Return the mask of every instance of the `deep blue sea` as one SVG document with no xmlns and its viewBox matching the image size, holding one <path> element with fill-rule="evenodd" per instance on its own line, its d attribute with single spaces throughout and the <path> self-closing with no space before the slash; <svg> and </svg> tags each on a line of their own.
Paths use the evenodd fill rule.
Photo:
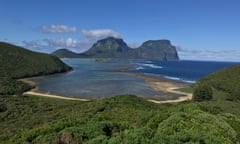
<svg viewBox="0 0 240 144">
<path fill-rule="evenodd" d="M 139 60 L 131 62 L 137 65 L 136 69 L 129 70 L 129 71 L 134 72 L 143 73 L 157 76 L 180 81 L 191 83 L 194 83 L 201 78 L 209 74 L 221 69 L 238 64 L 240 64 L 240 63 L 232 62 L 222 62 L 202 61 L 184 61 L 172 62 L 152 61 Z"/>
<path fill-rule="evenodd" d="M 70 72 L 62 74 L 53 75 L 35 79 L 39 87 L 39 90 L 48 93 L 61 95 L 66 96 L 70 96 L 86 98 L 96 98 L 109 97 L 124 94 L 132 94 L 141 96 L 148 97 L 161 94 L 161 92 L 155 91 L 150 87 L 145 84 L 145 80 L 141 78 L 127 75 L 113 73 L 116 72 L 127 72 L 144 73 L 144 74 L 157 76 L 184 82 L 193 83 L 204 76 L 221 69 L 227 67 L 235 65 L 240 63 L 226 62 L 217 62 L 195 61 L 161 62 L 163 61 L 136 60 L 111 60 L 107 62 L 97 62 L 93 59 L 64 59 L 63 61 L 74 68 L 74 70 Z M 129 69 L 124 69 L 127 67 Z"/>
</svg>

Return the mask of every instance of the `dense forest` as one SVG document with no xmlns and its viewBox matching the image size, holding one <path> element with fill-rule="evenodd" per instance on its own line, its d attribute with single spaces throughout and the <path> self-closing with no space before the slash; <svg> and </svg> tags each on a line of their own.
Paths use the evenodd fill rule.
<svg viewBox="0 0 240 144">
<path fill-rule="evenodd" d="M 71 67 L 70 67 L 65 64 L 58 58 L 54 56 L 47 54 L 34 52 L 14 45 L 2 42 L 0 42 L 0 95 L 2 94 L 6 94 L 21 93 L 21 91 L 29 90 L 28 89 L 32 87 L 27 85 L 20 81 L 16 82 L 15 79 L 20 78 L 35 76 L 45 75 L 57 73 L 61 72 L 65 72 L 71 70 Z"/>
<path fill-rule="evenodd" d="M 156 104 L 139 97 L 131 95 L 118 96 L 110 98 L 88 101 L 90 102 L 62 100 L 51 98 L 46 98 L 27 95 L 21 97 L 11 96 L 4 96 L 0 97 L 0 122 L 1 126 L 0 133 L 0 141 L 3 143 L 60 143 L 64 144 L 69 143 L 92 143 L 111 144 L 124 143 L 128 144 L 143 143 L 158 144 L 167 143 L 199 143 L 203 144 L 214 143 L 240 143 L 240 103 L 238 98 L 233 100 L 228 97 L 232 97 L 231 85 L 224 85 L 226 84 L 240 80 L 237 72 L 240 68 L 239 66 L 234 66 L 210 75 L 200 80 L 195 87 L 206 82 L 213 79 L 214 83 L 209 85 L 212 91 L 212 95 L 211 99 L 204 99 L 200 101 L 193 101 L 169 104 Z M 221 85 L 228 90 L 220 88 L 214 86 L 215 82 L 224 77 L 229 78 Z M 239 86 L 239 83 L 234 84 Z"/>
</svg>

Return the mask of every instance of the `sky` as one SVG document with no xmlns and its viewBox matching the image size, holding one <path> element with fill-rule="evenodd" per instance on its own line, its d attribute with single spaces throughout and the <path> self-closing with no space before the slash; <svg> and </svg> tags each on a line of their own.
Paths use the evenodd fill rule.
<svg viewBox="0 0 240 144">
<path fill-rule="evenodd" d="M 0 41 L 12 43 L 36 51 L 49 53 L 61 48 L 66 48 L 79 53 L 85 51 L 91 47 L 93 43 L 100 39 L 110 36 L 123 39 L 131 47 L 138 47 L 144 42 L 148 40 L 168 39 L 175 45 L 182 60 L 200 60 L 223 61 L 240 61 L 240 0 L 0 0 Z"/>
</svg>

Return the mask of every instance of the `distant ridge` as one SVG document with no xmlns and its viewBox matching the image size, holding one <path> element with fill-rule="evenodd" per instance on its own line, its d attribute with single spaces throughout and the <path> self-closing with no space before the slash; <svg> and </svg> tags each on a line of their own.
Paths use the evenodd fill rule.
<svg viewBox="0 0 240 144">
<path fill-rule="evenodd" d="M 60 58 L 115 58 L 134 59 L 153 59 L 165 61 L 178 61 L 179 59 L 175 46 L 173 46 L 169 40 L 150 40 L 145 42 L 139 47 L 134 49 L 129 47 L 122 39 L 118 39 L 113 37 L 109 37 L 101 40 L 99 40 L 95 43 L 93 45 L 90 49 L 85 52 L 78 54 L 70 51 L 66 49 L 61 49 L 54 52 L 52 54 Z"/>
<path fill-rule="evenodd" d="M 54 55 L 60 58 L 78 58 L 79 56 L 79 54 L 73 52 L 67 49 L 59 49 L 55 51 L 51 54 Z"/>
</svg>

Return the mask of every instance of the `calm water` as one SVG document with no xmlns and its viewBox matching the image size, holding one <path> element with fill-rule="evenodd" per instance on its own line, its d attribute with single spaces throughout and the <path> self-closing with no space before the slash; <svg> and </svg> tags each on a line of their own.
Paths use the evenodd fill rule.
<svg viewBox="0 0 240 144">
<path fill-rule="evenodd" d="M 222 62 L 207 62 L 191 61 L 169 62 L 152 61 L 138 60 L 114 60 L 104 63 L 97 62 L 92 59 L 65 59 L 64 62 L 73 67 L 75 70 L 68 73 L 49 76 L 40 79 L 36 79 L 36 81 L 39 86 L 40 91 L 67 96 L 80 96 L 83 98 L 94 98 L 109 97 L 117 95 L 126 94 L 133 94 L 141 96 L 149 97 L 158 94 L 158 95 L 162 93 L 155 91 L 144 83 L 144 79 L 139 78 L 126 75 L 119 74 L 115 74 L 112 72 L 120 72 L 118 71 L 130 72 L 143 73 L 171 79 L 193 83 L 197 80 L 206 75 L 215 71 L 229 66 L 235 65 L 238 63 Z M 131 69 L 125 70 L 119 70 L 118 67 L 128 67 Z"/>
</svg>

